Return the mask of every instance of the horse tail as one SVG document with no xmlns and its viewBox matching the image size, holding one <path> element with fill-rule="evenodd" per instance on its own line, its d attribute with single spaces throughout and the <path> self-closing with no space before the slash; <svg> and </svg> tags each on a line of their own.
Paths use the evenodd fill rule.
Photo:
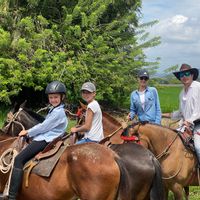
<svg viewBox="0 0 200 200">
<path fill-rule="evenodd" d="M 154 155 L 151 155 L 153 164 L 155 168 L 155 174 L 152 184 L 150 192 L 150 200 L 165 200 L 164 186 L 162 178 L 162 174 L 160 164 L 157 159 L 156 159 Z"/>
<path fill-rule="evenodd" d="M 120 180 L 118 188 L 118 191 L 115 199 L 118 200 L 131 200 L 132 198 L 131 196 L 133 195 L 129 193 L 130 189 L 130 182 L 128 176 L 128 172 L 125 166 L 124 165 L 123 161 L 118 157 L 116 157 L 115 160 L 119 168 L 120 172 Z"/>
</svg>

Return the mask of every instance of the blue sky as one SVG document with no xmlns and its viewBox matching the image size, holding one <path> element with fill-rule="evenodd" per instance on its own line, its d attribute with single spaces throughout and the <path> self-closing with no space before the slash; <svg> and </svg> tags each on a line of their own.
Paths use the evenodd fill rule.
<svg viewBox="0 0 200 200">
<path fill-rule="evenodd" d="M 158 70 L 161 71 L 167 68 L 177 64 L 180 66 L 183 62 L 189 64 L 193 67 L 200 68 L 200 0 L 161 0 L 142 0 L 142 12 L 143 16 L 142 21 L 147 22 L 154 20 L 159 20 L 159 23 L 148 29 L 148 32 L 150 32 L 151 36 L 161 36 L 161 45 L 145 50 L 147 56 L 149 61 L 155 60 L 156 56 L 161 58 L 160 63 L 161 68 Z"/>
</svg>

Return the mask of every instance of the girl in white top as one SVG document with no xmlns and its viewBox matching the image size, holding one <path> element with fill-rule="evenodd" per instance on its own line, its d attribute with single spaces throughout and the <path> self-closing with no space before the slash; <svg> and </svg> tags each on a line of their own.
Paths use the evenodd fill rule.
<svg viewBox="0 0 200 200">
<path fill-rule="evenodd" d="M 79 144 L 89 142 L 98 142 L 104 138 L 103 133 L 102 114 L 101 109 L 98 103 L 95 99 L 96 93 L 96 88 L 94 84 L 90 82 L 87 82 L 83 84 L 81 88 L 81 93 L 82 97 L 88 104 L 86 113 L 86 117 L 85 122 L 82 126 L 78 127 L 72 127 L 71 130 L 72 133 L 75 132 L 83 133 L 84 135 L 83 139 L 82 139 L 75 144 Z"/>
</svg>

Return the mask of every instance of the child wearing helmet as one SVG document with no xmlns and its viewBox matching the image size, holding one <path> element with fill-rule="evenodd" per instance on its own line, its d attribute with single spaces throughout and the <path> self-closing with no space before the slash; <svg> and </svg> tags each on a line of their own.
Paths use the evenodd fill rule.
<svg viewBox="0 0 200 200">
<path fill-rule="evenodd" d="M 84 135 L 83 139 L 82 139 L 75 144 L 79 144 L 89 142 L 98 142 L 103 139 L 103 131 L 102 118 L 102 114 L 101 109 L 98 103 L 95 99 L 96 93 L 96 88 L 94 84 L 90 82 L 87 82 L 83 84 L 81 88 L 81 94 L 83 99 L 88 103 L 86 113 L 86 117 L 85 122 L 82 126 L 78 127 L 72 127 L 71 130 L 72 133 L 79 132 L 79 133 L 83 133 Z"/>
<path fill-rule="evenodd" d="M 26 162 L 32 158 L 38 153 L 44 150 L 45 147 L 52 141 L 64 133 L 68 124 L 68 121 L 65 113 L 63 101 L 65 97 L 66 92 L 66 88 L 64 84 L 58 81 L 53 81 L 47 85 L 45 93 L 48 95 L 48 99 L 51 107 L 44 121 L 36 125 L 28 130 L 22 130 L 19 134 L 19 136 L 27 136 L 33 139 L 31 143 L 16 156 L 14 162 L 13 170 L 11 176 L 11 180 L 8 200 L 16 200 L 17 193 L 22 181 L 23 171 L 23 167 Z"/>
</svg>

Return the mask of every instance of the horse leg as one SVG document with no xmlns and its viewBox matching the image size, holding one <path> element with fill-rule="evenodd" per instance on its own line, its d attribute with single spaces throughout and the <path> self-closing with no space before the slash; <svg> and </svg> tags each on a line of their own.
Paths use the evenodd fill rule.
<svg viewBox="0 0 200 200">
<path fill-rule="evenodd" d="M 165 186 L 164 194 L 165 198 L 165 200 L 167 200 L 168 199 L 169 191 Z"/>
<path fill-rule="evenodd" d="M 172 188 L 173 189 L 171 189 L 174 195 L 174 199 L 177 200 L 183 200 L 183 187 L 179 184 L 175 183 Z"/>
<path fill-rule="evenodd" d="M 185 199 L 188 200 L 189 200 L 189 186 L 185 187 L 184 186 L 185 195 Z"/>
</svg>

